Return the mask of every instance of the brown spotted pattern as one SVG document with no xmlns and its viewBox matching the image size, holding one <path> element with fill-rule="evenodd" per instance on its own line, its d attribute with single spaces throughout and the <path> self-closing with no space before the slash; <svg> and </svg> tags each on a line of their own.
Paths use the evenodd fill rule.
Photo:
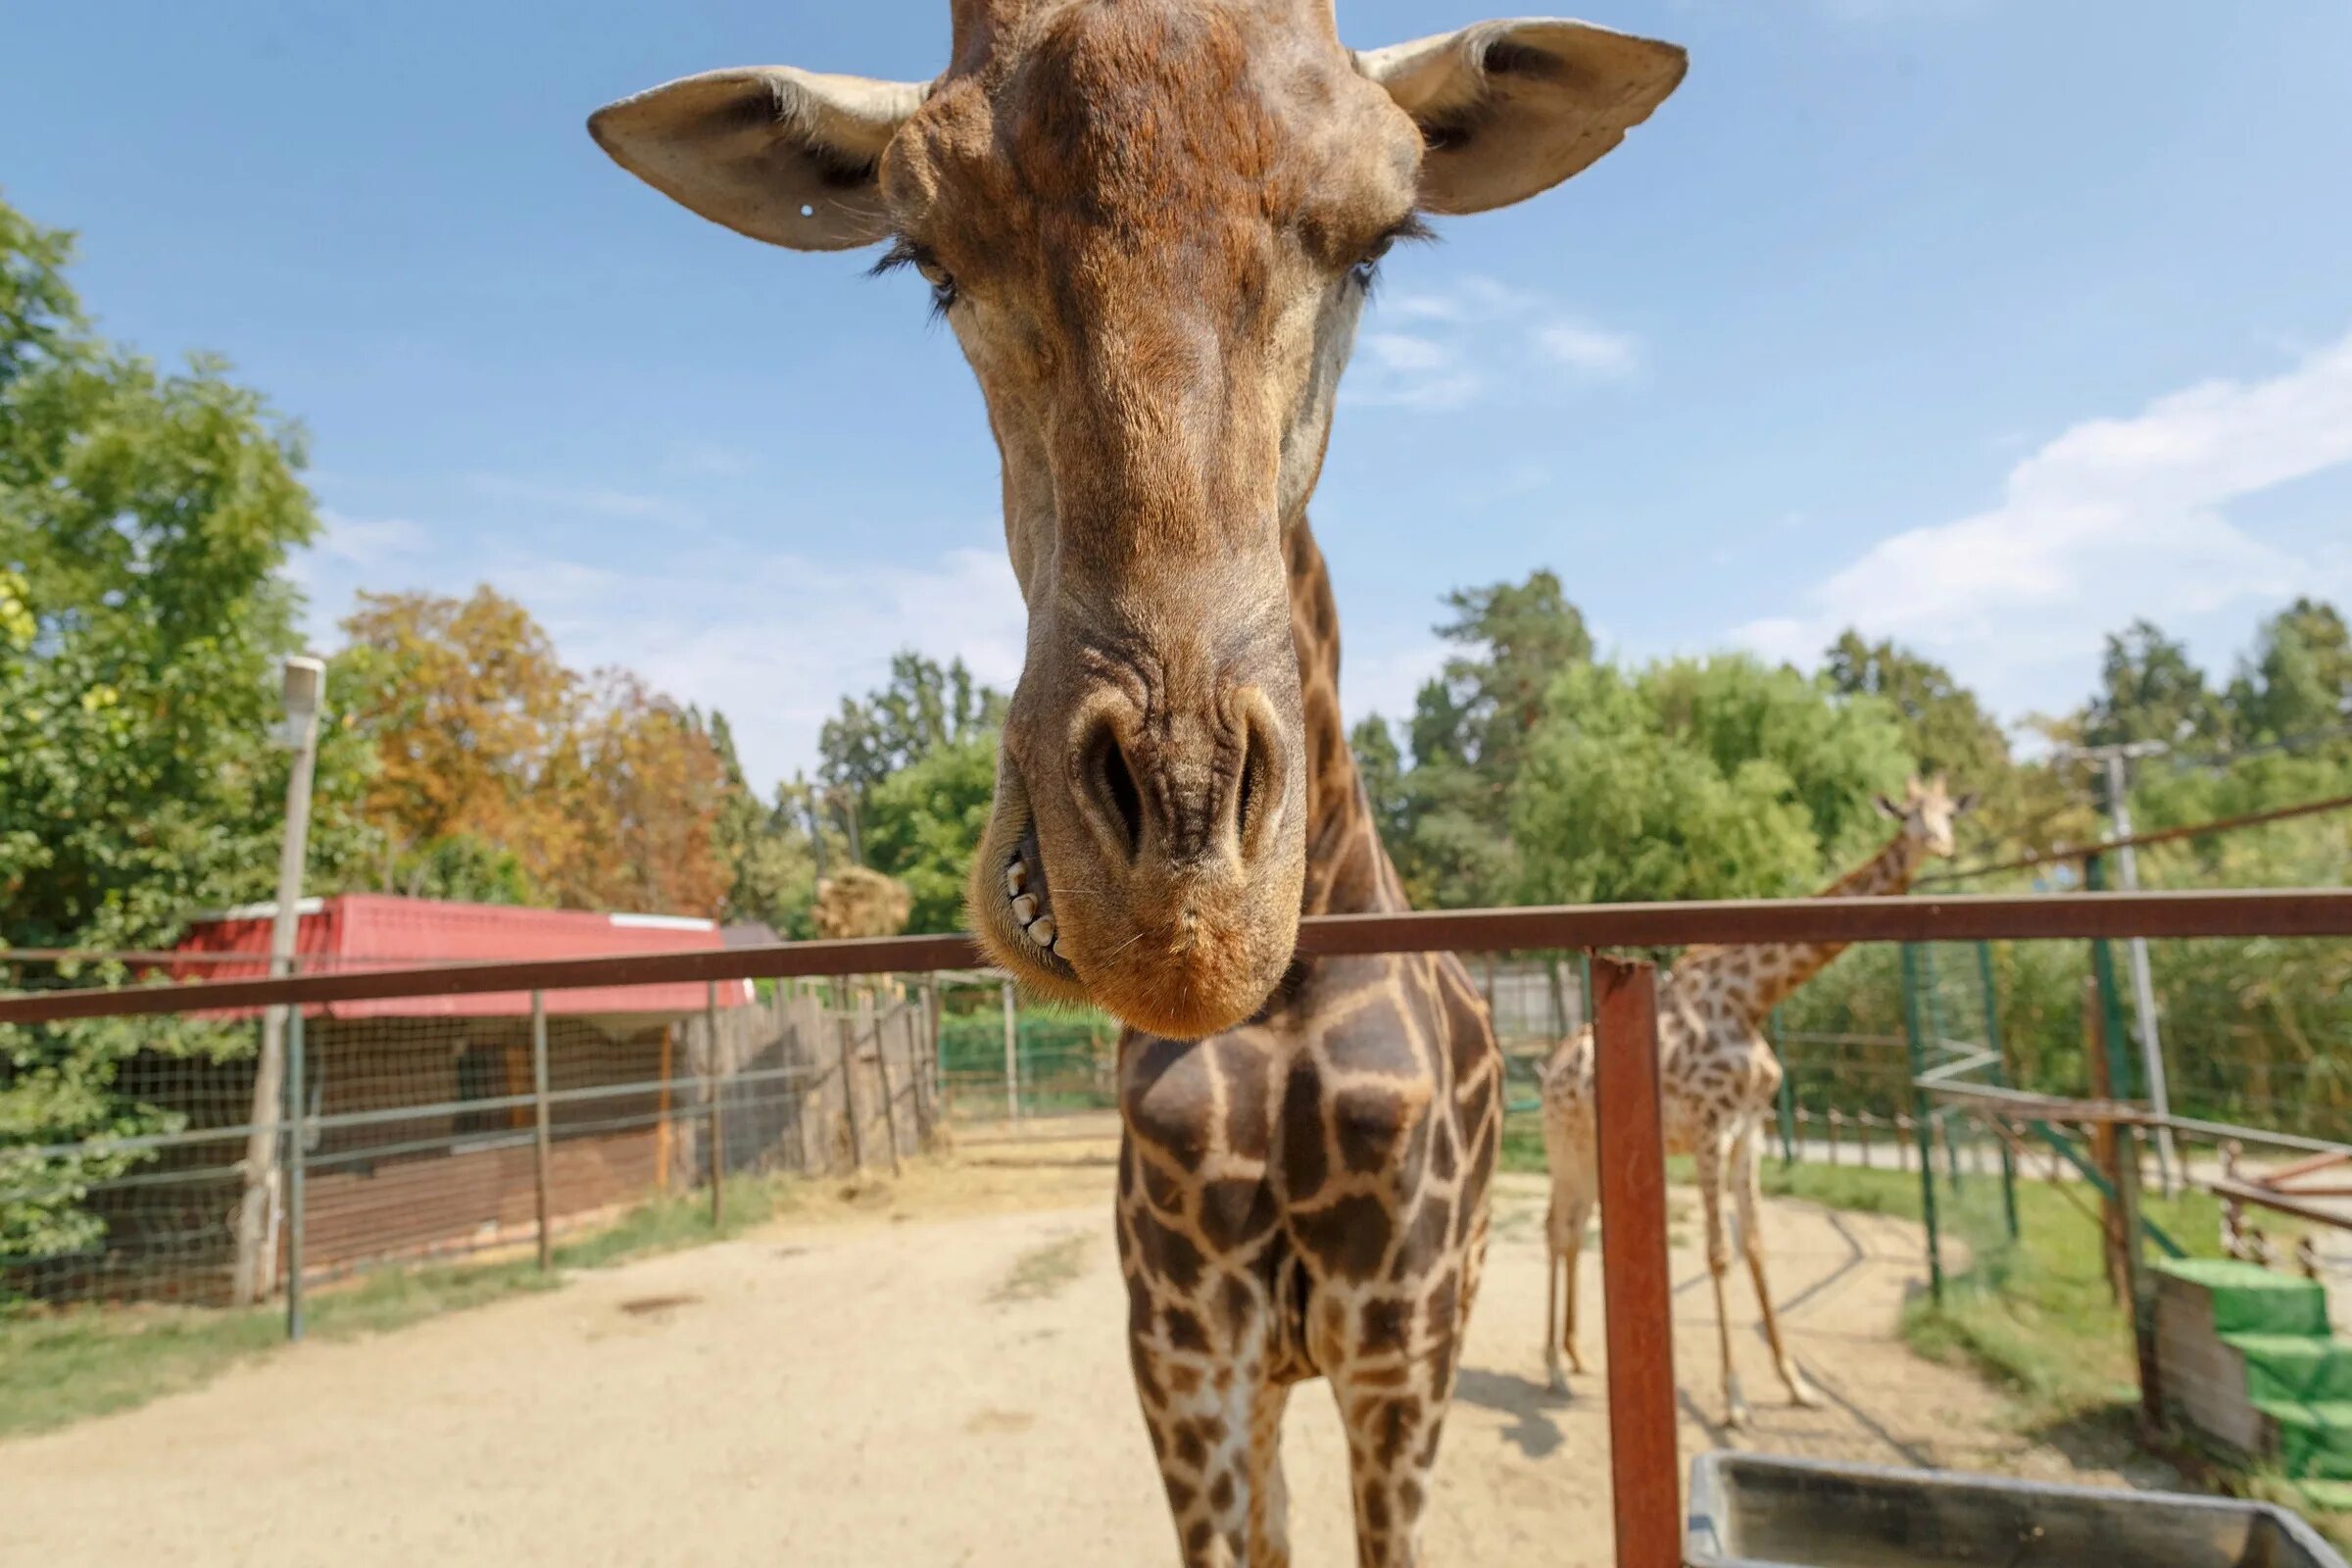
<svg viewBox="0 0 2352 1568">
<path fill-rule="evenodd" d="M 1187 1565 L 1243 1563 L 1267 1568 L 1289 1562 L 1279 1439 L 1289 1386 L 1319 1375 L 1329 1382 L 1348 1430 L 1361 1564 L 1417 1564 L 1419 1526 L 1488 1236 L 1487 1190 L 1500 1142 L 1500 1060 L 1485 1009 L 1456 959 L 1421 955 L 1300 960 L 1270 1006 L 1246 1026 L 1195 1043 L 1129 1034 L 1121 1043 L 1118 1243 L 1130 1298 L 1130 1344 L 1137 1387 Z M 1336 617 L 1319 551 L 1302 525 L 1289 547 L 1293 614 L 1308 734 L 1308 910 L 1363 913 L 1405 906 L 1396 876 L 1379 842 L 1341 725 Z"/>
<path fill-rule="evenodd" d="M 1841 952 L 1842 943 L 1689 948 L 1659 992 L 1659 1038 L 1662 1102 L 1668 1153 L 1692 1155 L 1700 1194 L 1717 1318 L 1727 1422 L 1736 1429 L 1747 1415 L 1734 1365 L 1724 1299 L 1732 1253 L 1722 1211 L 1727 1186 L 1736 1204 L 1738 1239 L 1757 1294 L 1775 1368 L 1793 1402 L 1810 1407 L 1816 1397 L 1783 1344 L 1769 1288 L 1758 1219 L 1760 1130 L 1774 1112 L 1783 1074 L 1763 1028 L 1772 1009 Z M 1547 1226 L 1550 1258 L 1545 1356 L 1554 1388 L 1566 1389 L 1560 1358 L 1581 1375 L 1576 1268 L 1597 1197 L 1593 1035 L 1590 1025 L 1558 1048 L 1543 1072 L 1543 1124 L 1552 1187 Z M 1951 820 L 1966 802 L 1953 803 L 1939 778 L 1925 785 L 1914 779 L 1903 804 L 1882 804 L 1903 825 L 1872 859 L 1821 891 L 1823 897 L 1900 896 L 1930 859 L 1951 853 Z"/>
</svg>

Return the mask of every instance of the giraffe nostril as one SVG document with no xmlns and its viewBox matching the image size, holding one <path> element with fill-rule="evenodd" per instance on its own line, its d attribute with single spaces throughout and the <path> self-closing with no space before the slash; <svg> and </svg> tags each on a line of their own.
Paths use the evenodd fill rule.
<svg viewBox="0 0 2352 1568">
<path fill-rule="evenodd" d="M 1100 727 L 1087 758 L 1086 778 L 1097 797 L 1106 822 L 1124 837 L 1121 848 L 1130 858 L 1139 852 L 1143 833 L 1142 794 L 1126 756 L 1110 726 Z"/>
</svg>

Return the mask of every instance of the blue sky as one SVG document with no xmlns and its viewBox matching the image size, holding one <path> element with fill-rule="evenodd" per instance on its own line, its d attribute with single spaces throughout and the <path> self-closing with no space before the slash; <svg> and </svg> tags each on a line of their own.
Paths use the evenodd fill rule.
<svg viewBox="0 0 2352 1568">
<path fill-rule="evenodd" d="M 1439 592 L 1554 566 L 1610 648 L 1632 658 L 1740 646 L 1808 663 L 1842 624 L 1899 637 L 1948 662 L 2010 717 L 2078 701 L 2093 677 L 2100 633 L 2144 612 L 2225 666 L 2263 616 L 2296 591 L 2352 597 L 2352 8 L 2328 0 L 2218 8 L 2085 0 L 1625 0 L 1593 20 L 1688 44 L 1690 77 L 1651 122 L 1587 175 L 1515 210 L 1444 223 L 1445 243 L 1394 256 L 1350 377 L 1316 515 L 1347 622 L 1348 706 L 1399 712 L 1438 659 Z M 969 376 L 911 278 L 866 280 L 860 258 L 777 252 L 694 219 L 608 164 L 580 123 L 603 101 L 693 70 L 761 62 L 921 79 L 945 55 L 942 0 L 802 6 L 598 0 L 556 6 L 83 3 L 12 18 L 10 92 L 0 98 L 0 192 L 38 220 L 82 232 L 79 283 L 106 330 L 161 357 L 215 349 L 309 427 L 328 537 L 300 564 L 322 644 L 358 586 L 463 591 L 487 580 L 538 612 L 574 664 L 627 663 L 675 696 L 727 710 L 761 780 L 809 762 L 820 717 L 908 643 L 1012 681 L 1022 622 L 999 529 L 995 456 Z M 1348 41 L 1376 46 L 1494 15 L 1457 5 L 1341 0 Z"/>
</svg>

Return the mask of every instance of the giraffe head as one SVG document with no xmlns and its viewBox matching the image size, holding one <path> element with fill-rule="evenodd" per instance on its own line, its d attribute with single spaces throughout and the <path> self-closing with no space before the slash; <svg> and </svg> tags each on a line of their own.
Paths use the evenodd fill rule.
<svg viewBox="0 0 2352 1568">
<path fill-rule="evenodd" d="M 816 251 L 888 243 L 884 264 L 917 272 L 976 372 L 1002 458 L 1005 537 L 1028 611 L 1026 661 L 1005 722 L 993 813 L 968 885 L 971 920 L 994 958 L 1042 993 L 1099 1003 L 1139 1027 L 1184 1039 L 1226 1028 L 1255 1011 L 1286 970 L 1296 942 L 1305 859 L 1305 756 L 1283 550 L 1319 476 L 1340 375 L 1375 267 L 1393 242 L 1421 232 L 1420 214 L 1471 214 L 1546 191 L 1608 152 L 1675 88 L 1686 69 L 1681 49 L 1571 22 L 1506 21 L 1367 53 L 1341 45 L 1329 0 L 954 0 L 951 65 L 926 85 L 753 67 L 684 78 L 611 105 L 590 119 L 591 134 L 623 167 L 702 216 L 774 245 Z"/>
<path fill-rule="evenodd" d="M 1945 776 L 1939 773 L 1924 784 L 1915 774 L 1908 779 L 1904 796 L 1900 803 L 1885 795 L 1878 796 L 1875 803 L 1880 812 L 1900 824 L 1902 840 L 1911 847 L 1916 859 L 1949 858 L 1956 852 L 1955 831 L 1958 818 L 1973 808 L 1979 798 L 1973 791 L 1952 797 Z"/>
</svg>

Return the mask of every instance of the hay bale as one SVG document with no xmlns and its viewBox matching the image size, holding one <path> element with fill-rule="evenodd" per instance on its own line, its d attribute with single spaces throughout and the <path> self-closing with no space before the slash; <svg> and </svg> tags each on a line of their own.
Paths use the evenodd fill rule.
<svg viewBox="0 0 2352 1568">
<path fill-rule="evenodd" d="M 911 910 L 911 895 L 905 885 L 883 874 L 861 866 L 854 866 L 818 881 L 812 917 L 819 936 L 828 940 L 895 936 L 904 930 Z"/>
</svg>

